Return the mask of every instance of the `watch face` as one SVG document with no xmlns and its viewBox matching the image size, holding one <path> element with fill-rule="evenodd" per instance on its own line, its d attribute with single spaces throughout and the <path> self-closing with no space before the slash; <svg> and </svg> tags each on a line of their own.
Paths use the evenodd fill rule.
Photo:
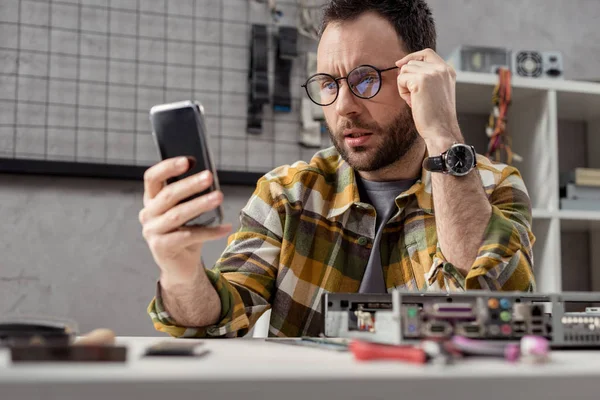
<svg viewBox="0 0 600 400">
<path fill-rule="evenodd" d="M 464 175 L 468 173 L 473 167 L 475 163 L 474 155 L 470 147 L 465 145 L 455 145 L 450 148 L 447 152 L 446 157 L 446 165 L 449 172 L 456 175 Z"/>
</svg>

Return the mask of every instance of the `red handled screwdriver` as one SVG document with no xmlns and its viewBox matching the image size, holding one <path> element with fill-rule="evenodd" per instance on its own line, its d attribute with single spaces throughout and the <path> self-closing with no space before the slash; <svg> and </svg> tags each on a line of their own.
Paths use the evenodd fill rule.
<svg viewBox="0 0 600 400">
<path fill-rule="evenodd" d="M 365 361 L 370 360 L 395 360 L 421 364 L 427 363 L 427 355 L 425 351 L 411 345 L 385 345 L 360 341 L 355 340 L 349 343 L 349 349 L 357 360 Z"/>
</svg>

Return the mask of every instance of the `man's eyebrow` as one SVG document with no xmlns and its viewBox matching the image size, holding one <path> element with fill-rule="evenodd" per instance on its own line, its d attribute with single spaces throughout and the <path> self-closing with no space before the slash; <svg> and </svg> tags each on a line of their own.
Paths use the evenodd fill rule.
<svg viewBox="0 0 600 400">
<path fill-rule="evenodd" d="M 359 67 L 364 66 L 374 67 L 376 69 L 380 70 L 384 70 L 388 68 L 389 67 L 380 67 L 376 65 L 380 63 L 377 63 L 373 64 L 365 62 L 359 64 L 357 64 L 348 71 L 348 73 Z M 347 74 L 343 76 L 338 75 L 329 73 L 330 72 L 324 72 L 318 71 L 314 73 L 317 74 L 325 74 L 330 76 L 337 80 L 337 79 L 341 78 L 345 78 L 349 75 Z"/>
<path fill-rule="evenodd" d="M 338 79 L 340 77 L 336 77 L 336 76 L 331 74 L 327 72 L 315 72 L 314 76 L 315 75 L 326 75 L 334 79 Z"/>
<path fill-rule="evenodd" d="M 328 72 L 325 72 L 317 70 L 313 75 L 324 74 L 324 75 L 328 75 L 332 77 L 336 78 L 336 76 Z"/>
</svg>

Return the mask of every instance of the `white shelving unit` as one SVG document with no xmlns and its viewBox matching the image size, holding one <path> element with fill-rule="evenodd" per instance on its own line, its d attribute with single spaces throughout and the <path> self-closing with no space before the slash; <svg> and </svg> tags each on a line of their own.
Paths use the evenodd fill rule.
<svg viewBox="0 0 600 400">
<path fill-rule="evenodd" d="M 551 292 L 563 290 L 600 290 L 600 212 L 589 212 L 560 209 L 560 173 L 578 167 L 600 168 L 600 83 L 562 80 L 512 77 L 513 98 L 508 114 L 507 132 L 512 136 L 513 150 L 525 159 L 521 162 L 512 163 L 520 171 L 527 186 L 533 205 L 533 230 L 537 240 L 534 247 L 535 271 L 539 291 Z M 498 77 L 493 74 L 459 72 L 457 78 L 457 107 L 462 130 L 467 142 L 474 144 L 479 153 L 484 153 L 488 142 L 485 132 L 485 124 L 491 110 L 491 96 Z M 559 128 L 574 125 L 585 131 L 571 137 L 571 133 Z M 578 235 L 575 241 L 582 246 L 572 246 L 568 235 Z M 585 238 L 588 243 L 581 243 L 580 238 Z"/>
</svg>

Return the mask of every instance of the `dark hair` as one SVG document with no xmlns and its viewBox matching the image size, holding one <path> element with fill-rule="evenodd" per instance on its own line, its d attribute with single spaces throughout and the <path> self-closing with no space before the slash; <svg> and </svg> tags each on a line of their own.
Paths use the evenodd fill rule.
<svg viewBox="0 0 600 400">
<path fill-rule="evenodd" d="M 395 29 L 404 45 L 406 51 L 410 53 L 428 48 L 435 50 L 436 46 L 436 33 L 434 20 L 430 9 L 425 0 L 331 0 L 323 9 L 323 18 L 320 33 L 322 34 L 329 23 L 347 21 L 355 19 L 366 12 L 375 12 L 390 22 Z"/>
</svg>

